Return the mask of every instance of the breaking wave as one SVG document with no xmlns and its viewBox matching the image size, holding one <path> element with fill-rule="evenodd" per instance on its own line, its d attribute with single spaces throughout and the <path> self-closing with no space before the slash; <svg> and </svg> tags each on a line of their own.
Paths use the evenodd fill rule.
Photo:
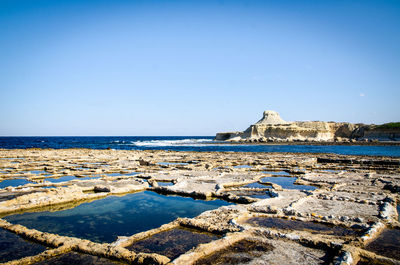
<svg viewBox="0 0 400 265">
<path fill-rule="evenodd" d="M 131 141 L 132 145 L 139 146 L 157 147 L 158 146 L 203 146 L 212 142 L 214 141 L 211 139 L 183 139 L 181 140 L 160 140 L 140 141 Z"/>
</svg>

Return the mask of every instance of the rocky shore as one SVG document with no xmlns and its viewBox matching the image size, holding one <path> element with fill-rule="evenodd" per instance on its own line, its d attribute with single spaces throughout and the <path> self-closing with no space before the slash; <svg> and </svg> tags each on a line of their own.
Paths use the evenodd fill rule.
<svg viewBox="0 0 400 265">
<path fill-rule="evenodd" d="M 225 132 L 216 134 L 215 140 L 244 143 L 297 143 L 301 142 L 310 143 L 376 143 L 384 141 L 387 142 L 395 142 L 400 140 L 400 123 L 391 123 L 380 125 L 376 125 L 356 124 L 344 122 L 303 121 L 288 122 L 282 119 L 279 114 L 275 111 L 268 110 L 263 112 L 263 117 L 256 123 L 252 125 L 243 132 Z"/>
<path fill-rule="evenodd" d="M 35 149 L 9 150 L 1 149 L 0 154 L 0 182 L 18 179 L 22 179 L 28 182 L 20 186 L 11 186 L 0 189 L 0 229 L 46 247 L 46 251 L 14 260 L 8 260 L 5 264 L 49 264 L 54 259 L 84 255 L 101 260 L 99 264 L 119 262 L 125 264 L 300 264 L 400 264 L 397 234 L 400 228 L 398 213 L 400 198 L 400 158 L 322 154 L 198 152 L 99 150 L 83 149 Z M 81 204 L 115 195 L 122 195 L 145 190 L 170 195 L 189 197 L 206 200 L 222 199 L 233 204 L 208 211 L 192 218 L 178 217 L 173 221 L 156 228 L 128 236 L 121 236 L 112 243 L 99 243 L 76 237 L 69 237 L 37 230 L 7 221 L 6 217 L 16 213 L 54 211 L 73 208 Z M 207 233 L 217 236 L 207 243 L 200 243 L 171 259 L 164 251 L 142 252 L 133 250 L 132 244 L 148 240 L 155 236 L 182 228 L 189 229 L 194 233 Z M 391 241 L 384 238 L 387 245 L 378 243 L 387 233 L 391 236 L 394 247 L 390 246 Z M 48 182 L 49 178 L 59 179 L 71 175 L 72 179 L 61 182 Z M 171 245 L 181 243 L 171 241 Z"/>
</svg>

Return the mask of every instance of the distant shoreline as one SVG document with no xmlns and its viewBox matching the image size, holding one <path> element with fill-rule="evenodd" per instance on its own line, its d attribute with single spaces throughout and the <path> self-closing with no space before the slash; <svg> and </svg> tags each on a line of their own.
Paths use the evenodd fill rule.
<svg viewBox="0 0 400 265">
<path fill-rule="evenodd" d="M 399 141 L 375 142 L 234 142 L 222 141 L 214 142 L 214 141 L 209 143 L 218 145 L 221 144 L 243 145 L 311 145 L 332 146 L 336 145 L 341 146 L 400 146 L 400 142 Z"/>
</svg>

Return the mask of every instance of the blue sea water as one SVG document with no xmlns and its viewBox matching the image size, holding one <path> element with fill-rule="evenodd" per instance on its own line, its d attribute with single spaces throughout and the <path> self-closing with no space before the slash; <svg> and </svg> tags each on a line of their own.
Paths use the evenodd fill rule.
<svg viewBox="0 0 400 265">
<path fill-rule="evenodd" d="M 385 146 L 355 145 L 348 146 L 342 145 L 268 145 L 246 144 L 235 144 L 216 142 L 213 141 L 213 136 L 125 136 L 95 137 L 87 136 L 85 137 L 0 137 L 0 148 L 11 149 L 40 148 L 52 148 L 56 149 L 75 148 L 105 149 L 109 148 L 113 149 L 130 150 L 162 150 L 185 151 L 207 151 L 252 152 L 282 152 L 305 153 L 329 153 L 351 155 L 375 155 L 400 157 L 400 146 Z"/>
</svg>

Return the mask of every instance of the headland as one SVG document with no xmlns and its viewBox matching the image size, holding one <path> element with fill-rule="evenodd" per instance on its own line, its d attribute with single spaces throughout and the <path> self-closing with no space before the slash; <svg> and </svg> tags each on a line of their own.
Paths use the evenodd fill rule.
<svg viewBox="0 0 400 265">
<path fill-rule="evenodd" d="M 357 143 L 355 144 L 370 143 L 397 144 L 400 140 L 400 123 L 396 122 L 379 125 L 369 125 L 360 123 L 336 122 L 310 121 L 300 121 L 288 122 L 282 119 L 276 111 L 264 111 L 263 116 L 259 121 L 254 124 L 249 126 L 245 131 L 239 132 L 233 132 L 217 133 L 214 140 L 225 141 L 240 143 L 313 143 L 336 144 L 346 144 Z"/>
</svg>

